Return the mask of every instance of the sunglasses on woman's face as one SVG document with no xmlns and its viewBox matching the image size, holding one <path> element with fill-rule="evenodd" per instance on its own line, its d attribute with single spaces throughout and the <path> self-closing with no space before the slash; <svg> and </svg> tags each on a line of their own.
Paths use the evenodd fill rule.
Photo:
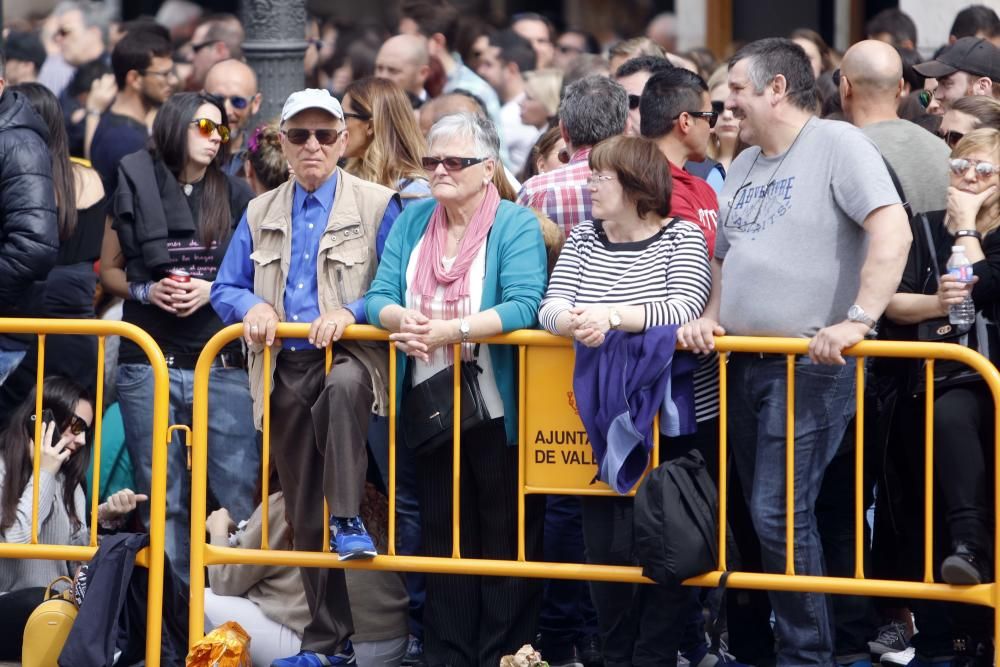
<svg viewBox="0 0 1000 667">
<path fill-rule="evenodd" d="M 967 172 L 970 167 L 974 168 L 975 173 L 978 178 L 987 178 L 1000 172 L 1000 167 L 993 163 L 962 158 L 958 158 L 949 160 L 949 166 L 952 172 L 958 176 L 962 176 Z"/>
<path fill-rule="evenodd" d="M 282 132 L 289 142 L 295 145 L 302 145 L 308 142 L 310 137 L 314 136 L 320 145 L 328 146 L 334 144 L 345 130 L 321 129 L 290 128 Z"/>
<path fill-rule="evenodd" d="M 90 426 L 84 419 L 74 414 L 66 428 L 74 435 L 78 435 L 89 430 Z"/>
<path fill-rule="evenodd" d="M 939 131 L 938 135 L 950 148 L 954 148 L 964 136 L 964 134 L 956 131 Z"/>
<path fill-rule="evenodd" d="M 197 118 L 192 121 L 192 124 L 197 125 L 200 133 L 203 137 L 210 138 L 213 132 L 217 132 L 223 145 L 230 141 L 230 129 L 225 125 L 220 124 L 208 118 Z"/>
<path fill-rule="evenodd" d="M 448 156 L 439 158 L 427 156 L 422 158 L 422 164 L 425 170 L 430 171 L 434 171 L 438 165 L 443 165 L 446 170 L 450 172 L 463 170 L 468 167 L 482 162 L 487 158 L 476 158 Z"/>
</svg>

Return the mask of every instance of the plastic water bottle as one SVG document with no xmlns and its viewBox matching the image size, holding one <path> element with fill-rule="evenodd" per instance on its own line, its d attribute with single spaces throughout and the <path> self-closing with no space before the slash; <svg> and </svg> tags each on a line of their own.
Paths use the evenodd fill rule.
<svg viewBox="0 0 1000 667">
<path fill-rule="evenodd" d="M 974 277 L 972 263 L 967 257 L 963 246 L 957 245 L 952 247 L 952 254 L 947 263 L 948 274 L 955 280 L 964 283 L 971 283 Z M 969 292 L 960 304 L 951 305 L 949 309 L 949 322 L 954 325 L 972 325 L 975 321 L 975 307 L 971 296 Z"/>
</svg>

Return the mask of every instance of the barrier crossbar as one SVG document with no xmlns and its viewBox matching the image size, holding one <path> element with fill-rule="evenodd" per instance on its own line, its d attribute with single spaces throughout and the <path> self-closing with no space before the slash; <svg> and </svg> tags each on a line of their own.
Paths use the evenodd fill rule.
<svg viewBox="0 0 1000 667">
<path fill-rule="evenodd" d="M 105 345 L 108 336 L 117 336 L 129 339 L 144 351 L 153 369 L 154 397 L 151 407 L 153 417 L 152 458 L 152 473 L 150 495 L 150 544 L 136 555 L 136 563 L 148 568 L 146 647 L 145 663 L 150 667 L 159 667 L 162 622 L 166 496 L 167 421 L 169 396 L 169 377 L 163 353 L 147 332 L 136 326 L 116 321 L 59 319 L 0 318 L 0 333 L 36 335 L 38 339 L 33 466 L 33 495 L 30 544 L 0 543 L 0 558 L 89 561 L 97 550 L 100 467 L 103 420 Z M 48 335 L 96 336 L 98 345 L 96 388 L 94 400 L 93 447 L 93 477 L 89 515 L 90 542 L 88 546 L 38 544 L 39 515 L 39 486 L 43 397 L 45 370 L 45 342 Z"/>
<path fill-rule="evenodd" d="M 933 582 L 933 364 L 943 360 L 964 363 L 979 373 L 990 390 L 995 406 L 1000 406 L 1000 372 L 984 357 L 966 347 L 953 344 L 892 341 L 863 341 L 843 352 L 856 366 L 856 434 L 854 511 L 856 560 L 853 577 L 798 575 L 794 568 L 794 409 L 795 359 L 808 353 L 808 340 L 800 339 L 723 336 L 715 339 L 719 355 L 720 391 L 718 569 L 684 581 L 689 586 L 716 586 L 728 568 L 725 534 L 728 491 L 727 468 L 727 352 L 787 355 L 786 538 L 786 572 L 782 573 L 731 572 L 726 585 L 734 588 L 927 599 L 998 607 L 998 587 L 994 582 L 970 586 L 955 586 Z M 460 407 L 455 405 L 453 485 L 453 551 L 452 558 L 396 555 L 395 542 L 396 430 L 396 356 L 389 355 L 389 472 L 388 553 L 367 561 L 340 561 L 330 553 L 270 550 L 267 538 L 267 486 L 263 492 L 261 549 L 219 547 L 206 544 L 208 381 L 211 362 L 224 345 L 242 335 L 242 325 L 233 325 L 216 334 L 207 344 L 198 361 L 194 388 L 191 510 L 190 643 L 203 636 L 205 565 L 244 564 L 570 579 L 636 583 L 654 583 L 642 575 L 640 567 L 532 561 L 526 560 L 524 530 L 524 499 L 527 494 L 617 495 L 614 491 L 577 482 L 567 486 L 528 483 L 529 413 L 540 409 L 533 398 L 529 405 L 529 370 L 535 362 L 528 357 L 533 350 L 560 349 L 571 356 L 572 341 L 543 332 L 522 330 L 476 341 L 485 344 L 517 345 L 519 356 L 519 434 L 518 545 L 516 561 L 466 558 L 459 553 L 459 505 Z M 924 526 L 924 581 L 905 581 L 867 578 L 864 567 L 864 495 L 863 491 L 865 359 L 873 357 L 927 359 L 927 373 Z M 387 332 L 372 327 L 355 325 L 347 328 L 345 339 L 388 341 Z M 268 474 L 269 423 L 269 384 L 265 384 L 265 422 L 261 473 L 266 486 Z M 308 324 L 278 324 L 278 338 L 307 338 Z M 457 363 L 453 389 L 457 404 L 460 378 Z M 995 420 L 994 449 L 1000 442 L 1000 420 Z M 1000 572 L 1000 542 L 994 550 L 996 560 L 994 572 Z M 994 473 L 1000 479 L 1000 456 L 995 456 Z M 994 510 L 1000 515 L 1000 494 L 994 494 Z M 995 636 L 1000 636 L 1000 614 L 996 614 Z M 563 376 L 571 377 L 572 363 Z M 460 345 L 453 348 L 458 360 Z"/>
</svg>

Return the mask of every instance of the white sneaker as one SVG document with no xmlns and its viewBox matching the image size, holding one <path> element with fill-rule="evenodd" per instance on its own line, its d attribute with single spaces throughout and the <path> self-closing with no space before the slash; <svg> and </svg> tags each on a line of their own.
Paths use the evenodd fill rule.
<svg viewBox="0 0 1000 667">
<path fill-rule="evenodd" d="M 912 646 L 905 649 L 906 650 L 895 652 L 888 652 L 882 655 L 880 659 L 880 664 L 885 665 L 894 665 L 905 666 L 915 659 L 915 650 Z"/>
</svg>

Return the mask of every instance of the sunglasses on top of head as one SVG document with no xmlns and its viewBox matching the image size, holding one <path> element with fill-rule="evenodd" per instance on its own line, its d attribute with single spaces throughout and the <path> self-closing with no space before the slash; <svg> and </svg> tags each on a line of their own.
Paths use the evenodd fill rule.
<svg viewBox="0 0 1000 667">
<path fill-rule="evenodd" d="M 471 166 L 484 162 L 488 158 L 479 158 L 463 157 L 447 156 L 439 158 L 428 156 L 422 158 L 422 164 L 425 170 L 430 171 L 434 171 L 438 165 L 443 165 L 446 170 L 450 172 L 463 170 Z"/>
<path fill-rule="evenodd" d="M 310 137 L 314 135 L 319 145 L 328 146 L 334 144 L 345 130 L 321 129 L 291 128 L 286 130 L 281 131 L 288 141 L 294 145 L 302 145 L 308 142 Z"/>
<path fill-rule="evenodd" d="M 199 131 L 202 136 L 207 138 L 211 136 L 213 132 L 217 132 L 223 145 L 230 141 L 230 130 L 228 126 L 216 122 L 207 118 L 196 118 L 190 122 L 197 126 Z"/>
</svg>

